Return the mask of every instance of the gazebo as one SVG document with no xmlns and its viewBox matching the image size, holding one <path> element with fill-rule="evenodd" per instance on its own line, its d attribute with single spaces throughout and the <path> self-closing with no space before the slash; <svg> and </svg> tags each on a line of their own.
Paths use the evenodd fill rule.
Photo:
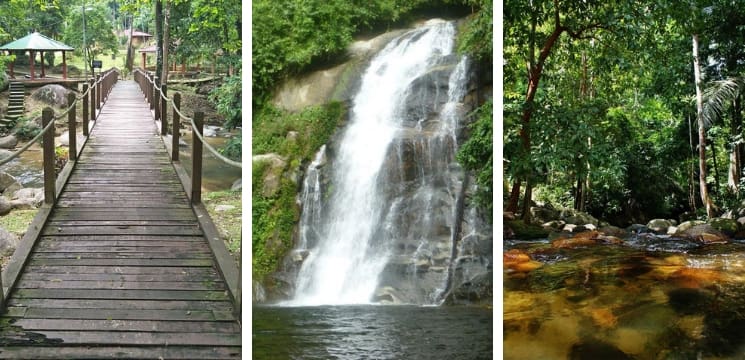
<svg viewBox="0 0 745 360">
<path fill-rule="evenodd" d="M 142 69 L 146 71 L 147 55 L 148 53 L 155 54 L 157 53 L 157 48 L 154 44 L 150 46 L 146 47 L 140 49 L 139 51 L 142 55 Z"/>
<path fill-rule="evenodd" d="M 54 52 L 61 51 L 63 62 L 63 79 L 67 79 L 67 69 L 65 52 L 74 50 L 73 48 L 62 43 L 49 38 L 37 32 L 34 32 L 24 37 L 4 45 L 0 49 L 7 51 L 10 55 L 14 52 L 29 52 L 30 68 L 30 78 L 33 80 L 35 76 L 34 64 L 35 60 L 35 53 L 38 51 L 41 55 L 41 77 L 45 77 L 44 59 L 43 54 L 49 51 Z M 13 62 L 9 67 L 11 77 L 14 77 L 13 70 Z"/>
</svg>

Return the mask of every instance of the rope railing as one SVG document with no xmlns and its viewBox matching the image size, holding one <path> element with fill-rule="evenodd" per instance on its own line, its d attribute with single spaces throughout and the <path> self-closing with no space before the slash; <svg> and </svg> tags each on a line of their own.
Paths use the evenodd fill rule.
<svg viewBox="0 0 745 360">
<path fill-rule="evenodd" d="M 56 116 L 51 107 L 45 107 L 42 111 L 42 115 L 30 120 L 35 122 L 41 119 L 42 123 L 42 130 L 24 145 L 9 156 L 0 160 L 0 166 L 6 164 L 19 156 L 30 148 L 34 144 L 42 138 L 44 195 L 44 203 L 52 206 L 56 200 L 56 184 L 54 138 L 54 133 L 51 129 L 55 127 L 55 120 L 60 119 L 67 115 L 68 119 L 69 147 L 69 159 L 73 161 L 77 159 L 76 106 L 79 100 L 83 99 L 83 112 L 84 136 L 88 136 L 87 122 L 88 104 L 91 108 L 91 114 L 95 113 L 96 103 L 92 101 L 88 103 L 88 97 L 93 98 L 94 85 L 99 89 L 98 93 L 106 96 L 98 99 L 105 101 L 118 79 L 118 73 L 117 69 L 112 69 L 99 76 L 95 83 L 90 87 L 83 86 L 83 92 L 79 97 L 72 93 L 68 93 L 68 107 Z M 0 275 L 0 312 L 4 307 L 5 299 L 1 273 Z M 97 106 L 101 108 L 101 102 Z"/>
</svg>

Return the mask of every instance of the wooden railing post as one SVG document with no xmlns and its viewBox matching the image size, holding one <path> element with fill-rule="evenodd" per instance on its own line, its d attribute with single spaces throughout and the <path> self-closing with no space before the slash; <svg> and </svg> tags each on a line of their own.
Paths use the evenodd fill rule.
<svg viewBox="0 0 745 360">
<path fill-rule="evenodd" d="M 99 110 L 101 108 L 102 98 L 102 82 L 100 81 L 101 75 L 99 74 L 100 75 L 96 75 L 97 86 L 96 97 L 96 105 Z"/>
<path fill-rule="evenodd" d="M 159 96 L 160 107 L 161 127 L 161 135 L 167 135 L 167 101 Z M 167 97 L 167 86 L 164 82 L 161 86 L 162 97 Z"/>
<path fill-rule="evenodd" d="M 192 135 L 193 144 L 192 149 L 192 171 L 191 194 L 191 204 L 197 204 L 201 203 L 201 193 L 202 171 L 202 144 L 199 138 L 196 134 L 203 135 L 203 119 L 204 113 L 200 111 L 194 113 L 194 122 L 195 128 L 191 130 L 194 132 Z"/>
<path fill-rule="evenodd" d="M 160 91 L 156 88 L 157 80 L 158 82 L 158 78 L 157 75 L 154 79 L 153 90 L 154 91 L 153 98 L 154 96 L 153 107 L 154 117 L 155 121 L 161 120 L 161 108 L 160 103 L 162 99 L 161 98 Z"/>
<path fill-rule="evenodd" d="M 83 135 L 87 137 L 89 134 L 88 128 L 89 126 L 89 119 L 88 114 L 89 110 L 88 108 L 89 104 L 89 99 L 87 94 L 83 96 L 82 113 L 82 119 L 83 131 Z M 88 89 L 88 84 L 84 83 L 82 90 L 84 94 Z"/>
<path fill-rule="evenodd" d="M 177 92 L 173 94 L 172 124 L 173 122 L 172 141 L 172 153 L 171 155 L 172 161 L 179 161 L 179 147 L 180 125 L 180 116 L 177 112 L 180 108 L 181 97 L 180 93 Z"/>
<path fill-rule="evenodd" d="M 45 203 L 50 204 L 54 204 L 55 190 L 55 161 L 54 138 L 54 129 L 50 129 L 43 134 L 43 167 Z M 42 112 L 42 127 L 45 128 L 49 123 L 54 121 L 53 110 L 49 107 L 45 107 Z"/>
<path fill-rule="evenodd" d="M 90 119 L 91 121 L 95 121 L 96 117 L 96 87 L 93 79 L 91 79 L 90 82 Z"/>
<path fill-rule="evenodd" d="M 149 100 L 150 110 L 154 110 L 155 108 L 154 100 L 155 90 L 155 83 L 157 80 L 157 76 L 152 75 L 151 79 L 151 83 L 149 85 L 149 91 L 150 95 Z"/>
<path fill-rule="evenodd" d="M 76 97 L 74 93 L 70 92 L 68 95 L 68 107 L 70 107 L 68 114 L 68 125 L 69 141 L 68 152 L 69 160 L 73 161 L 76 160 L 77 155 L 76 132 L 76 110 L 74 105 Z"/>
</svg>

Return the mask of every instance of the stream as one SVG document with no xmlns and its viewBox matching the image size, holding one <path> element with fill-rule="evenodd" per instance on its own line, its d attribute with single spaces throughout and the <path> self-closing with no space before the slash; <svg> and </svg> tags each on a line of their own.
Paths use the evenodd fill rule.
<svg viewBox="0 0 745 360">
<path fill-rule="evenodd" d="M 525 241 L 509 240 L 504 241 L 505 261 L 504 284 L 504 334 L 503 339 L 504 359 L 745 359 L 745 240 L 735 240 L 728 244 L 709 245 L 665 236 L 633 235 L 621 244 L 600 244 L 571 249 L 552 247 L 548 240 Z M 517 253 L 530 254 L 531 261 L 522 266 L 510 264 Z"/>
</svg>

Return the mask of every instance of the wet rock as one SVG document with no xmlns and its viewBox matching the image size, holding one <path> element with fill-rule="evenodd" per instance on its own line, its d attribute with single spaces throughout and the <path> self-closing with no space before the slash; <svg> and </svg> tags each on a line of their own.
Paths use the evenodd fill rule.
<svg viewBox="0 0 745 360">
<path fill-rule="evenodd" d="M 677 229 L 676 234 L 679 233 L 683 233 L 687 231 L 693 227 L 697 225 L 705 224 L 705 221 L 699 220 L 690 220 L 683 222 L 677 226 Z"/>
<path fill-rule="evenodd" d="M 710 224 L 700 224 L 683 231 L 678 231 L 675 236 L 700 242 L 704 244 L 719 244 L 728 242 L 728 237 L 723 233 L 715 229 Z"/>
<path fill-rule="evenodd" d="M 598 224 L 599 222 L 598 220 L 589 214 L 571 209 L 565 209 L 561 211 L 561 219 L 565 221 L 566 223 L 571 224 L 581 225 L 588 224 Z"/>
<path fill-rule="evenodd" d="M 0 255 L 4 256 L 11 255 L 14 251 L 18 245 L 20 241 L 19 237 L 9 232 L 3 228 L 0 228 Z"/>
<path fill-rule="evenodd" d="M 647 233 L 651 231 L 648 227 L 642 224 L 633 224 L 626 228 L 628 232 L 636 234 L 643 233 Z"/>
<path fill-rule="evenodd" d="M 546 230 L 549 231 L 561 231 L 564 227 L 567 224 L 563 221 L 559 220 L 554 220 L 542 224 L 541 226 Z"/>
<path fill-rule="evenodd" d="M 521 250 L 517 249 L 511 249 L 503 254 L 503 265 L 506 270 L 513 272 L 524 273 L 532 271 L 542 266 L 542 263 L 532 260 L 530 256 L 525 252 Z"/>
<path fill-rule="evenodd" d="M 230 190 L 233 191 L 237 191 L 242 189 L 242 178 L 240 178 L 233 182 L 233 183 Z"/>
<path fill-rule="evenodd" d="M 0 171 L 0 192 L 9 195 L 21 188 L 22 188 L 21 184 L 12 176 L 5 172 Z"/>
<path fill-rule="evenodd" d="M 609 236 L 613 236 L 619 238 L 623 238 L 628 237 L 629 233 L 625 230 L 615 226 L 607 225 L 609 226 L 603 226 L 597 230 L 601 233 Z"/>
<path fill-rule="evenodd" d="M 381 288 L 376 291 L 373 297 L 373 302 L 378 302 L 384 304 L 400 304 L 403 302 L 399 298 L 398 293 L 397 295 L 397 290 L 390 286 L 386 286 Z"/>
<path fill-rule="evenodd" d="M 596 326 L 605 329 L 615 328 L 618 324 L 618 320 L 611 310 L 606 308 L 598 308 L 590 310 L 590 316 Z"/>
<path fill-rule="evenodd" d="M 670 274 L 669 280 L 670 280 L 681 288 L 687 288 L 696 289 L 705 287 L 713 284 L 722 281 L 723 277 L 722 273 L 718 271 L 709 269 L 684 267 Z"/>
<path fill-rule="evenodd" d="M 11 149 L 15 148 L 18 142 L 18 139 L 13 135 L 7 135 L 9 136 L 1 137 L 0 140 L 0 148 L 3 149 Z"/>
<path fill-rule="evenodd" d="M 13 152 L 5 149 L 0 149 L 0 160 L 6 159 L 7 158 L 13 155 Z"/>
<path fill-rule="evenodd" d="M 600 234 L 596 231 L 586 231 L 578 234 L 571 238 L 558 239 L 552 242 L 552 247 L 557 248 L 575 248 L 582 247 L 593 246 L 598 244 L 597 238 Z"/>
<path fill-rule="evenodd" d="M 553 221 L 558 220 L 560 216 L 560 212 L 552 208 L 546 207 L 531 207 L 530 211 L 531 213 L 531 219 L 538 223 L 547 223 Z M 565 220 L 560 222 L 566 224 Z"/>
<path fill-rule="evenodd" d="M 738 232 L 739 228 L 739 224 L 736 220 L 724 218 L 714 218 L 709 220 L 708 224 L 712 226 L 714 229 L 718 230 L 728 236 L 732 236 Z"/>
<path fill-rule="evenodd" d="M 652 231 L 658 234 L 666 234 L 669 227 L 676 225 L 672 220 L 662 219 L 653 219 L 647 223 L 646 227 Z"/>
<path fill-rule="evenodd" d="M 609 360 L 617 360 L 634 359 L 633 357 L 625 353 L 613 345 L 596 339 L 590 339 L 574 345 L 572 347 L 568 358 L 571 360 L 596 360 L 600 359 Z"/>
<path fill-rule="evenodd" d="M 710 306 L 714 298 L 710 292 L 706 290 L 691 288 L 681 288 L 672 290 L 667 293 L 669 305 L 678 313 L 688 315 L 699 313 L 704 313 Z"/>
<path fill-rule="evenodd" d="M 493 296 L 493 273 L 490 271 L 476 276 L 467 281 L 461 283 L 449 293 L 444 302 L 449 305 L 465 305 L 486 303 L 491 304 Z"/>
</svg>

